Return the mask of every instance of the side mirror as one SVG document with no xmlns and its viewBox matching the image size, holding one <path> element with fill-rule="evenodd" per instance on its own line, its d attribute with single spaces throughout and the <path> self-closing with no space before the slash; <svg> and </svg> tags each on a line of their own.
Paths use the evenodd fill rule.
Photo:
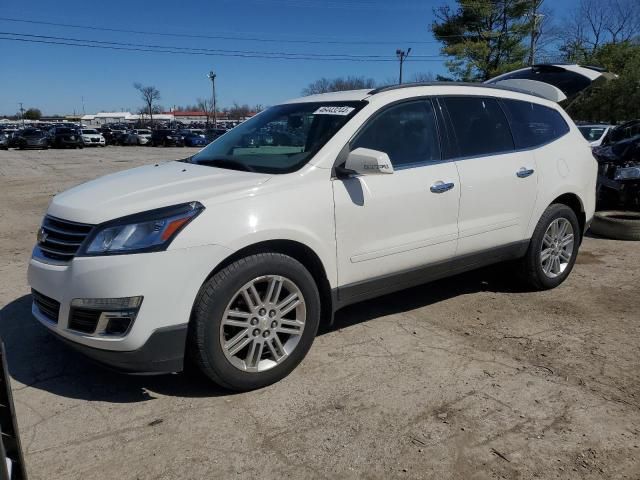
<svg viewBox="0 0 640 480">
<path fill-rule="evenodd" d="M 389 156 L 385 153 L 380 151 L 364 148 L 357 148 L 348 154 L 344 169 L 361 175 L 390 174 L 395 173 Z"/>
</svg>

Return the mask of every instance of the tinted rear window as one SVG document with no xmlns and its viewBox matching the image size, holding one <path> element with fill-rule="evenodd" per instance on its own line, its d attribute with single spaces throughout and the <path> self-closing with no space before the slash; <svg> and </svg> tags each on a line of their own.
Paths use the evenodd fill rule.
<svg viewBox="0 0 640 480">
<path fill-rule="evenodd" d="M 553 109 L 533 103 L 514 100 L 502 100 L 503 104 L 508 114 L 517 148 L 529 148 L 542 145 L 548 143 L 557 139 L 569 132 L 569 127 L 560 113 Z"/>
<path fill-rule="evenodd" d="M 464 157 L 497 154 L 514 150 L 514 143 L 506 117 L 496 99 L 479 97 L 445 97 L 441 100 L 446 105 L 452 124 L 459 157 Z"/>
</svg>

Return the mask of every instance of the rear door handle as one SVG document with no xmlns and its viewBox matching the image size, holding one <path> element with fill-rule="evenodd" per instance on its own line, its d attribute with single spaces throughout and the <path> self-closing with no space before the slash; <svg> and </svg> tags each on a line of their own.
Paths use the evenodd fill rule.
<svg viewBox="0 0 640 480">
<path fill-rule="evenodd" d="M 448 191 L 454 188 L 454 183 L 446 183 L 441 181 L 437 181 L 430 187 L 430 191 L 433 193 L 443 193 Z"/>
<path fill-rule="evenodd" d="M 530 176 L 534 173 L 534 169 L 528 169 L 524 167 L 523 167 L 515 173 L 518 178 L 525 178 Z"/>
</svg>

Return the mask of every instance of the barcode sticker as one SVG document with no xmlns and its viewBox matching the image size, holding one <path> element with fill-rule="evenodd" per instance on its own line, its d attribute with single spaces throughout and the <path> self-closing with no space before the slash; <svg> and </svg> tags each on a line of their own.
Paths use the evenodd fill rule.
<svg viewBox="0 0 640 480">
<path fill-rule="evenodd" d="M 322 115 L 320 114 L 329 115 L 337 115 L 346 116 L 356 109 L 355 108 L 346 106 L 322 106 L 315 111 L 313 115 Z"/>
</svg>

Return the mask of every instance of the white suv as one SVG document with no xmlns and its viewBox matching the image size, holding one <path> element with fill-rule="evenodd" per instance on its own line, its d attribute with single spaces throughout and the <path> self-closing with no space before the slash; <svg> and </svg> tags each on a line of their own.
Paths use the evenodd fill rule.
<svg viewBox="0 0 640 480">
<path fill-rule="evenodd" d="M 81 185 L 54 197 L 47 211 L 29 267 L 34 316 L 61 339 L 96 360 L 128 372 L 156 373 L 181 371 L 186 357 L 192 360 L 214 381 L 235 391 L 259 388 L 283 378 L 299 364 L 310 348 L 321 321 L 332 322 L 334 312 L 344 305 L 508 259 L 535 289 L 554 288 L 565 280 L 573 267 L 581 240 L 594 212 L 596 165 L 589 146 L 567 114 L 553 102 L 510 89 L 476 85 L 432 84 L 343 92 L 301 98 L 270 108 L 232 130 L 190 158 L 123 171 Z"/>
</svg>

